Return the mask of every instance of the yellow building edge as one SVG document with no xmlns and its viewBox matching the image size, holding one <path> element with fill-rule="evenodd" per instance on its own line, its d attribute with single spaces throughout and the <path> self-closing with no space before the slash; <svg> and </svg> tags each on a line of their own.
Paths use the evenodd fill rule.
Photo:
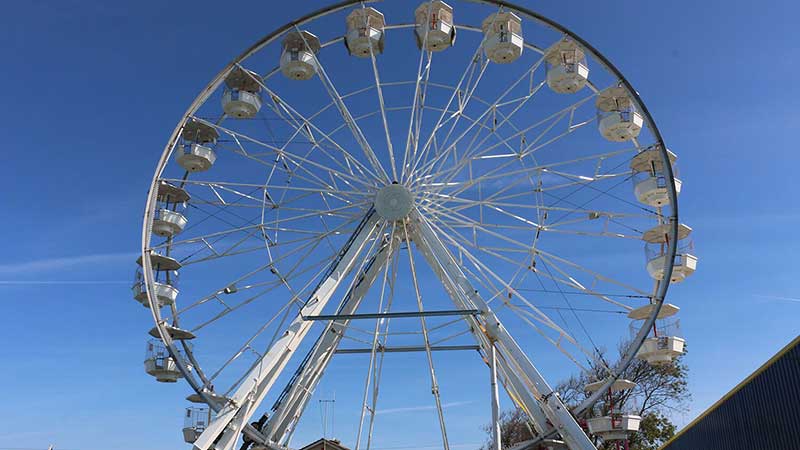
<svg viewBox="0 0 800 450">
<path fill-rule="evenodd" d="M 659 450 L 665 450 L 668 445 L 677 439 L 683 434 L 720 406 L 724 402 L 740 390 L 754 378 L 764 371 L 796 345 L 800 344 L 800 335 L 799 335 L 778 352 L 749 376 L 739 383 L 731 390 L 696 418 L 683 428 L 659 448 Z"/>
</svg>

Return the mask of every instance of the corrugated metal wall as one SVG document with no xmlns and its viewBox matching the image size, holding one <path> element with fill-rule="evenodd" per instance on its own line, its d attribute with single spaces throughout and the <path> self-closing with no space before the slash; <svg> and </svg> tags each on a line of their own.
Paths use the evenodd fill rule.
<svg viewBox="0 0 800 450">
<path fill-rule="evenodd" d="M 705 413 L 701 417 L 664 446 L 661 450 L 735 450 L 739 449 L 756 450 L 800 450 L 800 337 L 797 338 L 772 361 L 757 371 L 754 377 L 735 390 L 723 401 Z"/>
</svg>

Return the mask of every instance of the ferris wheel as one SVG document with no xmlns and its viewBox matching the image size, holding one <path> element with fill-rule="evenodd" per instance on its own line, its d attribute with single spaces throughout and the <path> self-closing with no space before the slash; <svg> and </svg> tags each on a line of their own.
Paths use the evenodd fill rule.
<svg viewBox="0 0 800 450">
<path fill-rule="evenodd" d="M 677 199 L 682 185 L 675 172 L 676 155 L 668 150 L 642 100 L 622 74 L 592 46 L 560 25 L 529 10 L 501 1 L 435 1 L 414 3 L 345 1 L 308 15 L 275 30 L 236 58 L 203 89 L 178 123 L 157 164 L 146 205 L 133 297 L 151 311 L 155 322 L 145 361 L 146 372 L 161 382 L 185 381 L 191 388 L 183 437 L 197 449 L 229 450 L 240 443 L 260 449 L 286 450 L 330 364 L 348 357 L 362 375 L 338 381 L 359 386 L 353 410 L 353 449 L 371 448 L 380 432 L 377 404 L 393 385 L 428 391 L 443 449 L 449 449 L 448 422 L 442 397 L 466 388 L 441 374 L 458 359 L 445 356 L 451 353 L 476 355 L 463 376 L 489 368 L 491 403 L 484 406 L 498 434 L 499 385 L 509 403 L 525 412 L 539 437 L 516 448 L 594 448 L 585 430 L 609 440 L 622 440 L 638 429 L 639 417 L 619 411 L 592 417 L 592 405 L 608 392 L 634 387 L 620 376 L 635 358 L 664 365 L 683 353 L 684 342 L 676 326 L 677 306 L 664 302 L 669 284 L 682 281 L 697 268 L 689 227 L 678 222 Z M 556 380 L 600 366 L 582 404 L 568 408 L 553 389 Z M 391 372 L 391 358 L 417 354 L 426 382 L 414 384 Z M 610 365 L 599 350 L 625 343 L 620 363 Z"/>
</svg>

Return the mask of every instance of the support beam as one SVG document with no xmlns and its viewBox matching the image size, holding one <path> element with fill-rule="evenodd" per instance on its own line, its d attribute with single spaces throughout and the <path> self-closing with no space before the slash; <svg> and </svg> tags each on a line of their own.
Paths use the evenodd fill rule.
<svg viewBox="0 0 800 450">
<path fill-rule="evenodd" d="M 499 396 L 497 382 L 497 361 L 496 348 L 492 344 L 489 356 L 490 364 L 490 376 L 491 396 L 492 418 L 492 450 L 501 450 L 501 433 L 499 411 Z"/>
<path fill-rule="evenodd" d="M 520 378 L 511 376 L 515 370 L 501 355 L 497 355 L 498 372 L 504 388 L 517 407 L 525 411 L 532 421 L 534 427 L 540 434 L 552 429 L 545 414 L 538 405 L 538 401 L 533 396 Z M 465 309 L 474 308 L 475 304 L 468 297 L 460 295 L 457 287 L 447 275 L 432 253 L 426 248 L 420 251 L 436 276 L 440 279 L 452 301 L 459 307 Z M 464 316 L 465 321 L 474 337 L 478 342 L 484 355 L 488 355 L 487 351 L 493 344 L 486 334 L 482 332 L 483 326 L 476 316 Z M 415 242 L 420 242 L 421 238 L 417 237 Z M 412 236 L 415 230 L 412 226 Z"/>
<path fill-rule="evenodd" d="M 328 76 L 324 67 L 313 51 L 311 54 L 317 67 L 317 77 L 322 83 L 340 114 L 350 130 L 354 138 L 378 176 L 384 181 L 390 181 L 389 176 L 382 166 L 376 154 L 372 148 L 360 127 L 352 115 L 341 96 Z M 306 45 L 309 45 L 305 38 L 301 32 L 301 36 Z M 302 31 L 296 26 L 294 27 L 297 32 Z"/>
<path fill-rule="evenodd" d="M 258 361 L 246 376 L 231 397 L 231 401 L 219 411 L 207 428 L 195 442 L 193 448 L 201 450 L 232 450 L 240 434 L 310 329 L 312 322 L 303 321 L 302 316 L 318 314 L 326 305 L 342 281 L 347 277 L 365 246 L 375 237 L 378 223 L 377 214 L 370 210 L 342 249 L 328 272 L 314 290 L 296 318 L 292 322 L 284 333 Z"/>
<path fill-rule="evenodd" d="M 554 390 L 550 386 L 499 320 L 485 300 L 481 297 L 464 274 L 456 260 L 421 214 L 413 212 L 414 221 L 413 240 L 416 246 L 429 262 L 457 306 L 467 305 L 481 310 L 482 314 L 475 319 L 476 325 L 488 339 L 478 337 L 478 342 L 486 355 L 490 354 L 493 341 L 500 357 L 509 365 L 510 370 L 504 370 L 506 378 L 519 380 L 515 384 L 525 389 L 517 389 L 517 394 L 521 394 L 521 401 L 534 422 L 537 422 L 540 428 L 550 431 L 554 426 L 572 450 L 597 450 L 593 444 Z M 543 423 L 534 411 L 540 410 L 548 419 Z"/>
<path fill-rule="evenodd" d="M 397 347 L 380 347 L 375 351 L 381 353 L 392 353 L 415 352 L 423 352 L 427 349 L 423 346 L 399 346 Z M 452 345 L 448 346 L 431 346 L 430 351 L 459 351 L 468 350 L 477 351 L 481 349 L 479 345 Z M 336 350 L 336 354 L 357 354 L 372 353 L 372 348 L 354 348 L 352 349 L 340 349 Z"/>
<path fill-rule="evenodd" d="M 321 333 L 319 339 L 295 378 L 290 381 L 291 385 L 286 388 L 285 393 L 273 408 L 273 413 L 263 429 L 265 436 L 273 442 L 281 443 L 291 434 L 299 418 L 302 414 L 333 355 L 337 350 L 344 333 L 350 322 L 345 316 L 352 315 L 359 307 L 366 294 L 384 268 L 399 248 L 399 242 L 391 243 L 387 241 L 380 248 L 364 272 L 348 293 L 339 312 L 342 317 L 329 323 Z"/>
<path fill-rule="evenodd" d="M 439 316 L 477 315 L 481 312 L 476 309 L 472 309 L 458 310 L 419 311 L 401 312 L 373 313 L 353 314 L 343 314 L 325 315 L 307 316 L 303 319 L 312 321 L 319 320 L 325 321 L 328 320 L 355 320 L 359 319 L 408 318 Z"/>
</svg>

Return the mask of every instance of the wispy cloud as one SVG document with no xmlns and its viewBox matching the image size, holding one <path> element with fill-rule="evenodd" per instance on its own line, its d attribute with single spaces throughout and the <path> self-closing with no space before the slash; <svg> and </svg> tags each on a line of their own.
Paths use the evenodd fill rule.
<svg viewBox="0 0 800 450">
<path fill-rule="evenodd" d="M 419 406 L 403 407 L 382 409 L 377 411 L 377 413 L 382 415 L 389 414 L 413 412 L 431 410 L 435 410 L 437 406 L 433 405 L 425 405 L 423 406 Z M 441 404 L 443 408 L 449 408 L 454 407 L 461 406 L 474 403 L 473 401 L 461 401 L 457 402 L 453 402 Z"/>
<path fill-rule="evenodd" d="M 771 300 L 787 301 L 800 303 L 800 298 L 782 296 L 768 295 L 755 294 L 754 297 Z"/>
<path fill-rule="evenodd" d="M 0 264 L 0 275 L 11 275 L 32 274 L 44 272 L 61 270 L 78 266 L 105 264 L 115 262 L 127 261 L 132 262 L 138 253 L 134 252 L 127 252 L 123 253 L 111 253 L 93 254 L 50 258 L 12 263 Z"/>
<path fill-rule="evenodd" d="M 34 431 L 17 431 L 9 433 L 0 433 L 0 439 L 4 439 L 15 440 L 23 438 L 26 438 L 38 436 L 43 436 L 47 434 L 46 431 L 36 430 Z"/>
</svg>

